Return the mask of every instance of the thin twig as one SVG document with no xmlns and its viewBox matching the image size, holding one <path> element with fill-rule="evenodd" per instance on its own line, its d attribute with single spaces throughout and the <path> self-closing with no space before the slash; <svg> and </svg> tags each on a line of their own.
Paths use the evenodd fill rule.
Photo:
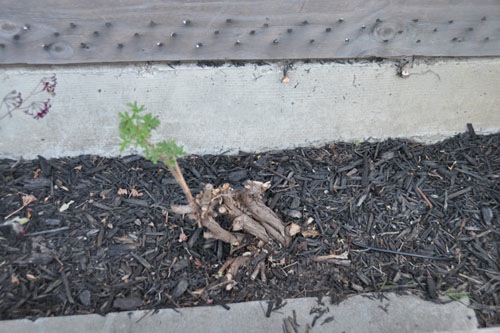
<svg viewBox="0 0 500 333">
<path fill-rule="evenodd" d="M 358 243 L 356 242 L 352 242 L 352 244 L 358 247 L 363 248 L 370 251 L 375 251 L 385 253 L 394 254 L 399 255 L 416 257 L 421 258 L 433 260 L 451 260 L 454 258 L 444 257 L 437 257 L 424 255 L 413 253 L 398 251 L 396 251 L 388 249 L 384 249 L 370 246 L 363 244 Z"/>
<path fill-rule="evenodd" d="M 176 159 L 173 161 L 175 162 L 174 166 L 167 165 L 168 168 L 183 191 L 187 198 L 190 205 L 193 209 L 197 206 L 196 202 L 185 180 L 185 179 Z M 197 223 L 199 228 L 202 228 L 201 219 L 197 217 Z"/>
<path fill-rule="evenodd" d="M 196 202 L 195 201 L 189 188 L 183 176 L 183 174 L 178 164 L 177 160 L 175 160 L 175 162 L 174 166 L 170 166 L 168 165 L 169 170 L 173 175 L 185 194 L 190 204 L 194 204 Z"/>
<path fill-rule="evenodd" d="M 67 230 L 70 228 L 67 226 L 64 227 L 47 230 L 35 232 L 29 233 L 28 233 L 24 236 L 34 236 L 51 233 Z"/>
<path fill-rule="evenodd" d="M 5 220 L 6 220 L 12 216 L 13 215 L 17 213 L 26 207 L 28 204 L 22 206 L 21 207 L 7 215 L 5 218 Z"/>
<path fill-rule="evenodd" d="M 132 252 L 129 254 L 133 257 L 142 265 L 148 270 L 152 268 L 152 265 L 145 259 L 143 257 L 136 254 Z"/>
<path fill-rule="evenodd" d="M 143 315 L 135 322 L 138 323 L 153 311 L 154 311 L 154 309 L 150 309 L 150 310 L 145 311 Z"/>
<path fill-rule="evenodd" d="M 428 206 L 431 210 L 433 207 L 433 206 L 429 199 L 427 197 L 419 187 L 416 187 L 416 189 L 418 193 Z"/>
</svg>

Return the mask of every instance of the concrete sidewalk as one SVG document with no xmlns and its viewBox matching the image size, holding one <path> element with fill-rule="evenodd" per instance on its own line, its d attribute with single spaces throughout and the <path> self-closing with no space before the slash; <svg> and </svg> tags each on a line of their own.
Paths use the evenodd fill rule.
<svg viewBox="0 0 500 333">
<path fill-rule="evenodd" d="M 388 293 L 379 298 L 375 293 L 351 297 L 337 305 L 331 305 L 326 297 L 320 304 L 316 298 L 307 298 L 286 300 L 286 305 L 274 310 L 266 317 L 268 302 L 264 301 L 230 304 L 228 309 L 221 306 L 211 306 L 177 309 L 164 309 L 156 312 L 149 310 L 112 313 L 105 316 L 87 315 L 50 318 L 42 318 L 33 322 L 25 319 L 21 320 L 4 321 L 0 323 L 0 333 L 79 332 L 121 332 L 187 332 L 196 333 L 219 332 L 340 332 L 352 333 L 359 332 L 466 332 L 496 332 L 496 328 L 477 330 L 478 323 L 473 310 L 469 308 L 461 302 L 453 301 L 446 304 L 439 304 L 425 301 L 415 296 Z"/>
</svg>

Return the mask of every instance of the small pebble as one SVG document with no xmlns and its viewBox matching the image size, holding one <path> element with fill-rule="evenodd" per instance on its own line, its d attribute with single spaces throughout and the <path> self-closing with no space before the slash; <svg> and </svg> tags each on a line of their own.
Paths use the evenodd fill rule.
<svg viewBox="0 0 500 333">
<path fill-rule="evenodd" d="M 299 208 L 301 202 L 300 198 L 296 197 L 292 200 L 292 202 L 289 207 L 291 209 L 295 209 Z"/>
<path fill-rule="evenodd" d="M 61 224 L 61 220 L 57 219 L 46 219 L 42 221 L 44 222 L 43 223 L 47 225 L 54 226 L 59 226 Z"/>
<path fill-rule="evenodd" d="M 189 285 L 189 282 L 184 278 L 182 278 L 177 284 L 172 294 L 172 295 L 173 298 L 177 298 L 181 296 L 187 289 Z"/>
<path fill-rule="evenodd" d="M 302 213 L 300 211 L 296 210 L 288 210 L 286 213 L 286 215 L 290 216 L 290 217 L 298 219 L 302 218 Z"/>
<path fill-rule="evenodd" d="M 85 306 L 90 306 L 91 304 L 90 302 L 91 298 L 91 294 L 89 290 L 84 290 L 80 293 L 79 298 L 80 302 Z"/>
<path fill-rule="evenodd" d="M 113 301 L 113 307 L 118 309 L 121 310 L 134 310 L 141 306 L 143 303 L 142 299 L 138 297 L 130 296 L 132 297 L 122 298 L 118 298 Z"/>
<path fill-rule="evenodd" d="M 493 212 L 491 208 L 489 207 L 482 207 L 481 210 L 482 217 L 484 221 L 487 225 L 491 225 L 491 221 L 493 220 Z"/>
<path fill-rule="evenodd" d="M 229 181 L 234 182 L 239 182 L 248 178 L 248 173 L 246 170 L 242 169 L 243 170 L 240 170 L 229 173 L 228 178 Z"/>
<path fill-rule="evenodd" d="M 176 262 L 172 268 L 174 272 L 177 272 L 186 268 L 189 266 L 189 261 L 186 259 L 181 259 L 177 261 Z"/>
</svg>

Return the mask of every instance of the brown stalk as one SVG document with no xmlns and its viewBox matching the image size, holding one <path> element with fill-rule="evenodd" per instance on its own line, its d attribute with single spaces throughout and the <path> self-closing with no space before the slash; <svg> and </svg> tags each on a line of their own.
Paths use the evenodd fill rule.
<svg viewBox="0 0 500 333">
<path fill-rule="evenodd" d="M 175 164 L 173 166 L 167 165 L 169 170 L 172 174 L 186 196 L 190 204 L 194 204 L 196 202 L 195 201 L 189 188 L 185 180 L 177 162 L 177 160 L 174 160 Z"/>
<path fill-rule="evenodd" d="M 185 179 L 176 159 L 174 159 L 174 164 L 173 166 L 166 163 L 165 163 L 167 166 L 169 170 L 174 177 L 176 181 L 179 185 L 183 191 L 190 205 L 194 210 L 197 205 L 195 200 L 185 180 Z M 203 227 L 202 226 L 201 221 L 198 217 L 197 219 L 197 223 L 199 228 Z"/>
</svg>

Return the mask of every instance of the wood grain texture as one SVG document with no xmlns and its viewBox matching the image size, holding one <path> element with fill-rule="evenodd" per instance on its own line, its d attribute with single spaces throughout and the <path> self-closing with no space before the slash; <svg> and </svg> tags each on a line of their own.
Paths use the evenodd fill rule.
<svg viewBox="0 0 500 333">
<path fill-rule="evenodd" d="M 267 0 L 245 1 L 138 1 L 66 0 L 24 1 L 0 0 L 0 64 L 52 64 L 143 61 L 249 60 L 270 59 L 319 59 L 377 57 L 390 57 L 410 55 L 439 56 L 494 56 L 500 54 L 500 0 L 423 0 L 419 1 L 399 0 L 361 0 L 339 1 L 326 0 L 306 1 L 271 1 Z"/>
</svg>

